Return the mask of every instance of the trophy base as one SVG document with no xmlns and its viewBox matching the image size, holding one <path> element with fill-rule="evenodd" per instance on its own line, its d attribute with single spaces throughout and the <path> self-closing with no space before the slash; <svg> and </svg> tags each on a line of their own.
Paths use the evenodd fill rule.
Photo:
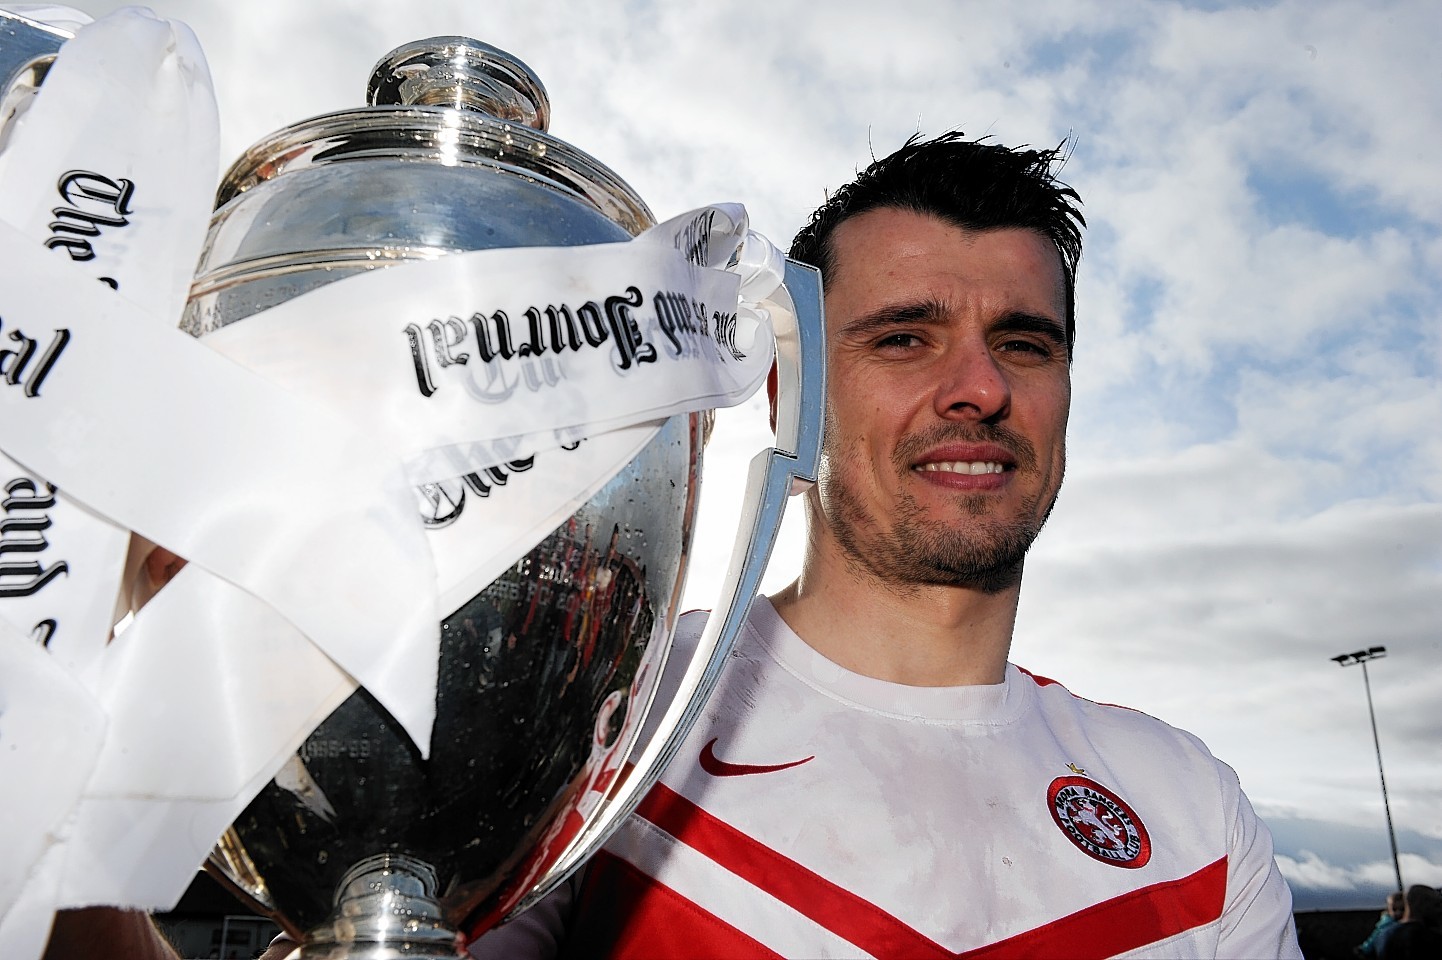
<svg viewBox="0 0 1442 960">
<path fill-rule="evenodd" d="M 402 943 L 389 943 L 385 944 L 355 942 L 344 944 L 306 944 L 286 955 L 285 960 L 463 960 L 468 956 L 458 945 L 456 949 L 436 952 L 427 945 L 414 946 Z"/>
<path fill-rule="evenodd" d="M 389 943 L 385 944 L 354 942 L 345 944 L 306 944 L 287 954 L 285 960 L 464 960 L 468 955 L 459 948 L 437 952 L 426 945 L 414 946 L 407 944 Z"/>
<path fill-rule="evenodd" d="M 326 924 L 309 932 L 304 943 L 289 955 L 288 960 L 453 960 L 464 955 L 464 942 L 459 932 L 445 922 L 437 896 L 437 872 L 426 862 L 394 853 L 369 857 L 355 864 L 345 875 L 336 891 L 334 912 Z"/>
</svg>

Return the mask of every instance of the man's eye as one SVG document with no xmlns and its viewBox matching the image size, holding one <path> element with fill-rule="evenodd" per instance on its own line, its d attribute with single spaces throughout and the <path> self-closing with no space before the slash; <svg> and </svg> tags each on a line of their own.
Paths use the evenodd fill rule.
<svg viewBox="0 0 1442 960">
<path fill-rule="evenodd" d="M 908 333 L 894 333 L 878 341 L 877 346 L 881 348 L 906 348 L 919 345 L 921 341 L 919 337 Z"/>
<path fill-rule="evenodd" d="M 1020 339 L 1005 340 L 997 346 L 999 350 L 1005 352 L 1028 353 L 1041 357 L 1051 356 L 1051 349 L 1046 345 L 1032 340 Z"/>
</svg>

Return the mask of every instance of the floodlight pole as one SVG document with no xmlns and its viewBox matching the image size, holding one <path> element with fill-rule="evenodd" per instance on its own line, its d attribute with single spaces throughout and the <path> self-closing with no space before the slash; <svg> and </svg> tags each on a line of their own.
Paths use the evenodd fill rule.
<svg viewBox="0 0 1442 960">
<path fill-rule="evenodd" d="M 1365 650 L 1330 658 L 1342 666 L 1360 664 L 1362 668 L 1372 730 L 1378 763 L 1379 775 L 1398 892 L 1405 890 L 1400 869 L 1400 861 L 1387 791 L 1378 734 L 1367 666 L 1368 661 L 1385 657 L 1386 651 L 1385 646 L 1375 646 Z"/>
</svg>

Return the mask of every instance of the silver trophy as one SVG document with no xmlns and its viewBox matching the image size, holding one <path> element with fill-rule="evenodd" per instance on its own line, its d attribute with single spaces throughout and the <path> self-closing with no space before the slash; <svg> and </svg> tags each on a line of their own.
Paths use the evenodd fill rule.
<svg viewBox="0 0 1442 960">
<path fill-rule="evenodd" d="M 435 723 L 429 760 L 363 688 L 327 717 L 224 835 L 206 867 L 222 882 L 297 939 L 299 958 L 429 958 L 458 956 L 465 935 L 488 927 L 536 902 L 595 851 L 653 783 L 704 702 L 759 583 L 789 492 L 815 472 L 824 389 L 819 279 L 812 269 L 790 262 L 785 272 L 797 319 L 778 331 L 778 447 L 756 456 L 723 598 L 689 664 L 672 701 L 647 704 L 670 643 L 689 554 L 707 416 L 675 416 L 617 476 L 500 577 L 443 619 Z M 224 177 L 183 327 L 199 336 L 351 274 L 413 260 L 497 247 L 582 245 L 627 240 L 655 222 L 643 201 L 612 170 L 546 132 L 550 105 L 540 79 L 518 59 L 473 39 L 441 37 L 405 45 L 385 57 L 372 72 L 366 107 L 319 116 L 282 130 L 248 150 Z M 65 35 L 0 13 L 0 93 L 13 101 L 33 93 Z M 526 479 L 533 461 L 520 460 L 422 490 L 420 524 L 466 524 L 463 506 Z M 647 743 L 634 743 L 646 710 L 662 715 Z M 630 756 L 635 766 L 613 780 L 607 763 Z"/>
</svg>

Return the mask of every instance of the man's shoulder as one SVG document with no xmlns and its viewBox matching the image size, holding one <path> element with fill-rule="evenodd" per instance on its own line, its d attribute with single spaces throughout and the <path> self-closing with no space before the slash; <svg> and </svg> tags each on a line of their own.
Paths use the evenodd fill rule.
<svg viewBox="0 0 1442 960">
<path fill-rule="evenodd" d="M 711 611 L 703 609 L 692 609 L 684 612 L 679 616 L 671 639 L 668 656 L 668 663 L 673 663 L 679 658 L 689 659 L 698 644 L 705 627 L 710 617 Z M 671 667 L 668 672 L 675 669 Z"/>
<path fill-rule="evenodd" d="M 1035 690 L 1038 709 L 1049 725 L 1083 729 L 1088 736 L 1102 743 L 1112 740 L 1124 741 L 1133 749 L 1143 748 L 1163 751 L 1173 759 L 1185 758 L 1211 765 L 1220 764 L 1202 740 L 1192 733 L 1133 707 L 1121 704 L 1089 699 L 1073 692 L 1060 682 L 1017 666 L 1021 682 L 1031 683 Z"/>
<path fill-rule="evenodd" d="M 678 616 L 671 643 L 672 656 L 681 653 L 687 655 L 696 648 L 702 634 L 713 615 L 719 618 L 724 617 L 723 613 L 699 608 L 685 611 Z M 737 644 L 746 634 L 748 629 L 761 629 L 768 621 L 759 608 L 764 604 L 768 610 L 770 604 L 759 598 L 748 607 L 737 638 Z"/>
<path fill-rule="evenodd" d="M 682 613 L 678 619 L 675 633 L 678 638 L 685 636 L 693 643 L 703 630 L 712 612 L 706 609 L 691 609 Z"/>
</svg>

